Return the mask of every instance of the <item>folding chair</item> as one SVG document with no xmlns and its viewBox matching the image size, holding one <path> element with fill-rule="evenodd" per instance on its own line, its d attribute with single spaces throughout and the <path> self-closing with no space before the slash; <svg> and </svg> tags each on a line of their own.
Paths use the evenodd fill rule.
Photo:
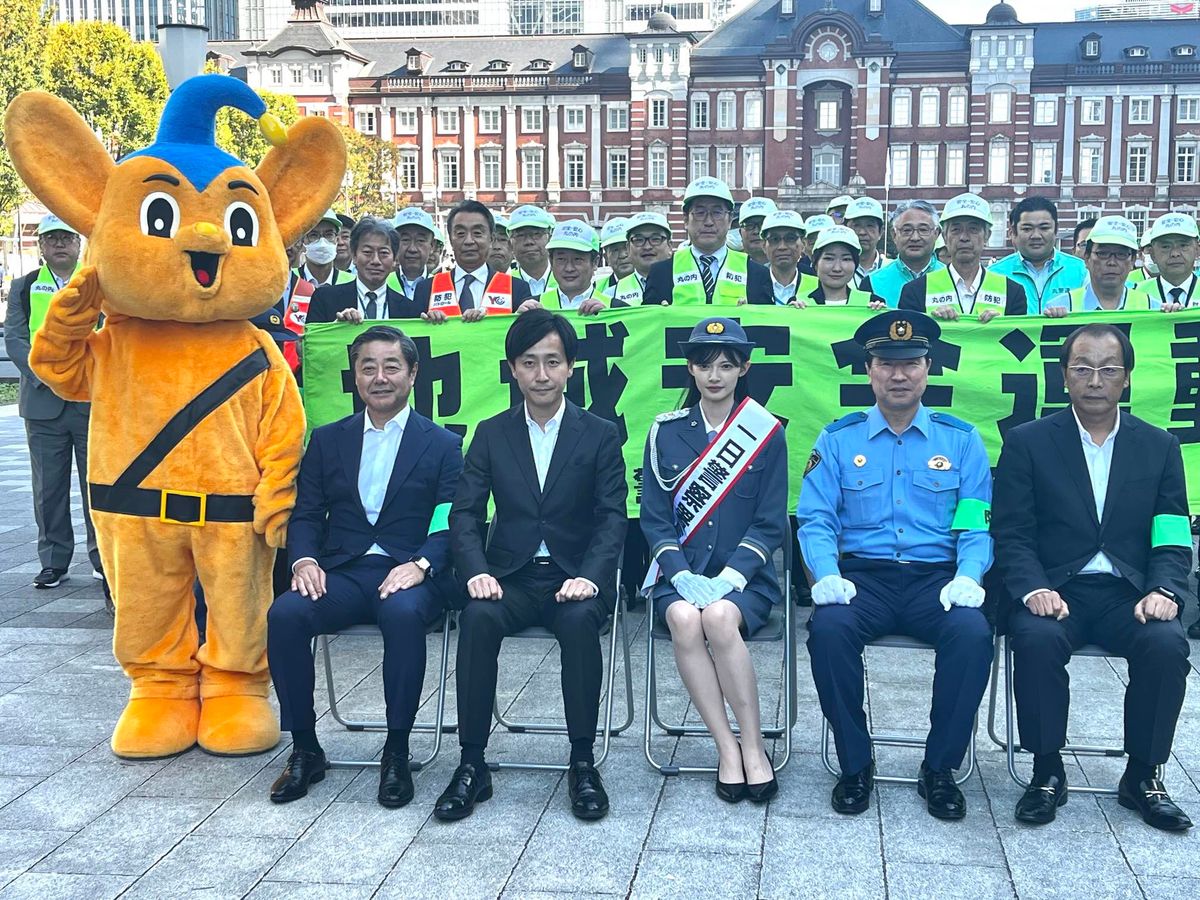
<svg viewBox="0 0 1200 900">
<path fill-rule="evenodd" d="M 933 645 L 904 635 L 892 634 L 867 643 L 867 647 L 920 650 L 935 650 Z M 926 744 L 925 739 L 895 734 L 880 734 L 868 732 L 873 747 L 880 746 L 924 748 Z M 828 720 L 822 718 L 821 756 L 824 766 L 830 774 L 840 778 L 842 774 L 832 759 L 831 746 L 831 730 Z M 976 760 L 975 732 L 978 719 L 977 715 L 972 727 L 972 737 L 968 748 L 967 765 L 955 779 L 956 784 L 960 785 L 966 782 L 974 771 Z M 916 785 L 917 777 L 884 775 L 876 774 L 873 779 L 878 783 Z M 867 675 L 864 669 L 864 682 Z"/>
<path fill-rule="evenodd" d="M 440 623 L 442 634 L 442 641 L 434 722 L 415 722 L 412 731 L 416 733 L 432 733 L 434 737 L 432 750 L 425 759 L 411 761 L 410 766 L 414 772 L 429 766 L 439 755 L 443 732 L 451 733 L 457 730 L 457 725 L 445 725 L 444 720 L 448 673 L 449 648 L 452 614 L 448 609 L 441 618 L 430 625 L 426 634 L 434 633 Z M 341 725 L 349 731 L 387 731 L 387 723 L 383 720 L 355 720 L 344 718 L 339 709 L 334 680 L 332 660 L 329 645 L 329 635 L 319 635 L 313 643 L 319 645 L 323 657 L 330 715 Z M 376 624 L 355 625 L 335 633 L 337 637 L 378 637 L 382 633 Z M 359 768 L 380 766 L 379 760 L 341 760 L 329 759 L 331 767 Z"/>
<path fill-rule="evenodd" d="M 988 729 L 992 741 L 1006 752 L 1008 771 L 1013 781 L 1023 789 L 1027 789 L 1030 783 L 1019 775 L 1016 768 L 1016 751 L 1025 749 L 1018 745 L 1015 734 L 1015 696 L 1013 688 L 1013 656 L 1009 636 L 996 635 L 996 650 L 994 654 L 989 702 Z M 1073 744 L 1067 743 L 1060 752 L 1078 755 L 1120 758 L 1125 756 L 1124 748 Z M 1004 740 L 996 734 L 997 693 L 999 686 L 1000 645 L 1003 641 L 1006 728 Z M 1120 658 L 1098 645 L 1088 644 L 1073 652 L 1072 657 Z M 1068 792 L 1116 797 L 1118 789 L 1068 784 Z M 1162 778 L 1163 766 L 1158 766 L 1157 777 Z"/>
<path fill-rule="evenodd" d="M 785 537 L 783 544 L 783 600 L 772 609 L 767 623 L 754 634 L 746 638 L 746 643 L 762 643 L 782 641 L 784 670 L 782 680 L 785 702 L 784 722 L 780 724 L 778 713 L 774 726 L 762 730 L 763 739 L 784 739 L 783 756 L 771 762 L 775 771 L 780 771 L 790 760 L 792 745 L 791 730 L 797 720 L 798 704 L 796 685 L 796 649 L 791 590 L 791 541 Z M 645 698 L 644 751 L 648 763 L 666 777 L 684 774 L 710 774 L 719 771 L 715 766 L 682 766 L 659 762 L 654 756 L 651 745 L 652 722 L 668 735 L 680 737 L 710 734 L 705 725 L 670 725 L 663 722 L 659 713 L 657 701 L 656 642 L 672 640 L 668 625 L 658 621 L 654 614 L 653 601 L 647 600 L 647 616 L 650 621 L 647 631 L 647 668 Z M 741 734 L 735 723 L 732 727 L 735 734 Z"/>
</svg>

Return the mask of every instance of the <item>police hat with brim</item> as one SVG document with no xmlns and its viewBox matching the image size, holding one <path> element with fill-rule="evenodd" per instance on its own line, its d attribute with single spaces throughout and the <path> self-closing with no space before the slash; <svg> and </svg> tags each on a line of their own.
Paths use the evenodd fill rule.
<svg viewBox="0 0 1200 900">
<path fill-rule="evenodd" d="M 971 218 L 982 222 L 991 228 L 994 224 L 989 204 L 983 198 L 971 193 L 964 193 L 954 197 L 947 201 L 943 208 L 940 219 L 943 224 L 952 218 Z"/>
<path fill-rule="evenodd" d="M 622 217 L 616 217 L 604 224 L 600 234 L 600 244 L 602 248 L 626 242 L 629 219 Z"/>
<path fill-rule="evenodd" d="M 832 227 L 836 224 L 831 216 L 824 214 L 818 214 L 808 218 L 805 224 L 807 235 L 811 236 L 828 227 Z"/>
<path fill-rule="evenodd" d="M 80 233 L 53 213 L 49 213 L 39 221 L 36 231 L 36 235 L 41 236 L 55 232 L 64 232 L 77 235 Z"/>
<path fill-rule="evenodd" d="M 834 244 L 842 244 L 861 254 L 861 244 L 855 232 L 848 227 L 835 225 L 821 230 L 814 243 L 813 252 Z"/>
<path fill-rule="evenodd" d="M 765 237 L 768 232 L 777 229 L 791 229 L 797 231 L 803 237 L 806 233 L 805 220 L 800 213 L 790 210 L 778 210 L 766 216 L 760 228 L 760 234 Z"/>
<path fill-rule="evenodd" d="M 547 252 L 556 249 L 566 249 L 587 253 L 596 252 L 599 248 L 599 239 L 594 229 L 589 225 L 581 220 L 567 220 L 556 225 L 552 235 L 547 244 Z"/>
<path fill-rule="evenodd" d="M 720 179 L 710 176 L 703 176 L 694 180 L 686 187 L 683 202 L 685 206 L 695 199 L 701 197 L 710 197 L 724 200 L 731 208 L 734 202 L 728 185 Z"/>
<path fill-rule="evenodd" d="M 1169 213 L 1160 217 L 1154 224 L 1147 234 L 1146 243 L 1152 242 L 1156 238 L 1168 236 L 1177 236 L 1196 239 L 1200 237 L 1200 230 L 1195 219 L 1190 215 L 1179 213 Z"/>
<path fill-rule="evenodd" d="M 766 217 L 777 210 L 776 203 L 768 198 L 758 197 L 752 197 L 741 204 L 738 216 L 738 225 L 744 225 L 749 219 Z"/>
<path fill-rule="evenodd" d="M 908 310 L 888 310 L 864 321 L 855 332 L 853 340 L 862 347 L 868 355 L 886 359 L 912 359 L 928 356 L 932 344 L 940 335 L 940 326 L 932 317 L 920 312 Z"/>
<path fill-rule="evenodd" d="M 1137 229 L 1133 222 L 1123 216 L 1104 216 L 1098 219 L 1087 239 L 1088 243 L 1096 245 L 1103 244 L 1119 246 L 1136 252 L 1139 248 Z"/>
<path fill-rule="evenodd" d="M 300 335 L 286 327 L 278 310 L 273 307 L 251 318 L 250 323 L 266 332 L 277 342 L 297 341 Z"/>
<path fill-rule="evenodd" d="M 693 329 L 688 341 L 678 343 L 681 350 L 686 355 L 692 350 L 711 347 L 727 348 L 741 351 L 749 355 L 756 345 L 749 341 L 743 328 L 737 321 L 727 318 L 714 317 L 702 320 Z"/>
<path fill-rule="evenodd" d="M 402 227 L 410 225 L 416 226 L 428 231 L 431 235 L 435 235 L 433 219 L 429 213 L 418 207 L 407 207 L 398 212 L 392 220 L 393 228 L 398 230 Z"/>
<path fill-rule="evenodd" d="M 526 204 L 519 207 L 510 214 L 508 229 L 511 234 L 522 228 L 530 227 L 546 230 L 552 230 L 556 224 L 556 219 L 552 214 L 538 207 Z"/>
</svg>

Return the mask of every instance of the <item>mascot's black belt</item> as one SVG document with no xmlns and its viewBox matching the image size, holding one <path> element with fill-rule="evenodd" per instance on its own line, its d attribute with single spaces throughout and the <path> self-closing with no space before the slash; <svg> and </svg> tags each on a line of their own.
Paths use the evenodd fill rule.
<svg viewBox="0 0 1200 900">
<path fill-rule="evenodd" d="M 140 484 L 204 418 L 232 397 L 259 374 L 269 369 L 269 359 L 260 347 L 237 363 L 179 411 L 149 443 L 112 485 L 89 483 L 89 497 L 92 510 L 142 517 L 157 518 L 161 521 L 200 526 L 210 522 L 251 522 L 254 518 L 253 497 L 248 495 L 207 494 L 189 491 L 142 488 Z"/>
</svg>

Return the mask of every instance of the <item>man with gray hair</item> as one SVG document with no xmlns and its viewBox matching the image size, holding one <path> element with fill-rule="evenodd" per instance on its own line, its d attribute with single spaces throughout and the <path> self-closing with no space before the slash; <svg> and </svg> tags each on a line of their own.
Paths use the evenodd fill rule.
<svg viewBox="0 0 1200 900">
<path fill-rule="evenodd" d="M 909 200 L 898 203 L 891 216 L 891 228 L 898 255 L 897 259 L 861 282 L 859 289 L 877 294 L 884 299 L 889 307 L 896 308 L 904 285 L 932 272 L 946 267 L 934 257 L 934 245 L 941 232 L 937 211 L 929 202 L 922 200 Z"/>
</svg>

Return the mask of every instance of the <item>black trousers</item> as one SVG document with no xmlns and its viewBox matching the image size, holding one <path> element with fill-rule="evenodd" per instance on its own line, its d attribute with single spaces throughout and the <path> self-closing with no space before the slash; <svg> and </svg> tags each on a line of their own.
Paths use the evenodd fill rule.
<svg viewBox="0 0 1200 900">
<path fill-rule="evenodd" d="M 397 562 L 383 555 L 369 555 L 352 560 L 326 573 L 327 594 L 315 601 L 290 590 L 276 598 L 268 613 L 268 662 L 281 710 L 281 725 L 287 731 L 310 729 L 315 726 L 313 695 L 315 679 L 311 643 L 315 636 L 330 633 L 358 624 L 379 624 L 384 642 L 383 677 L 388 729 L 410 731 L 416 715 L 426 668 L 426 629 L 445 609 L 435 589 L 426 582 L 380 600 L 378 587 Z"/>
<path fill-rule="evenodd" d="M 498 671 L 498 658 L 503 638 L 534 624 L 550 629 L 558 640 L 561 656 L 561 680 L 565 715 L 570 741 L 595 740 L 603 667 L 599 633 L 610 611 L 603 595 L 580 601 L 558 603 L 554 596 L 568 576 L 557 565 L 532 562 L 500 581 L 504 596 L 499 600 L 470 600 L 458 617 L 459 634 L 456 669 L 460 745 L 485 748 L 489 737 Z"/>
<path fill-rule="evenodd" d="M 1127 580 L 1107 575 L 1079 575 L 1058 589 L 1069 608 L 1069 616 L 1062 620 L 1034 615 L 1016 598 L 1009 628 L 1014 660 L 1014 690 L 1021 745 L 1036 754 L 1055 753 L 1065 745 L 1070 695 L 1067 667 L 1071 652 L 1090 642 L 1127 659 L 1129 680 L 1124 703 L 1124 752 L 1144 763 L 1155 765 L 1167 762 L 1185 692 L 1189 645 L 1179 618 L 1167 622 L 1151 621 L 1141 625 L 1133 616 L 1133 608 L 1142 596 Z"/>
</svg>

